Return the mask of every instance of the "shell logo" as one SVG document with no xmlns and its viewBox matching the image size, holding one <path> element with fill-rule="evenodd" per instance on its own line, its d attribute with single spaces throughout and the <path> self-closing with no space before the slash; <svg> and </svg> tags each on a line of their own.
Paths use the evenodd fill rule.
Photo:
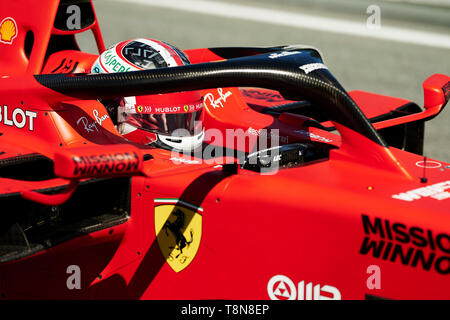
<svg viewBox="0 0 450 320">
<path fill-rule="evenodd" d="M 12 44 L 13 40 L 17 35 L 17 25 L 14 19 L 10 17 L 6 17 L 0 24 L 0 42 L 8 44 Z"/>
</svg>

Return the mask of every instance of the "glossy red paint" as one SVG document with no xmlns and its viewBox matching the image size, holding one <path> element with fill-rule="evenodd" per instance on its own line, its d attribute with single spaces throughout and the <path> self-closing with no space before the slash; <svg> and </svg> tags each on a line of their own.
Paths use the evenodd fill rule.
<svg viewBox="0 0 450 320">
<path fill-rule="evenodd" d="M 62 61 L 79 61 L 73 72 L 84 72 L 95 57 L 75 50 L 62 50 L 44 58 L 58 1 L 41 1 L 39 6 L 46 7 L 45 13 L 22 12 L 14 1 L 11 9 L 20 31 L 30 25 L 36 27 L 35 46 L 29 62 L 17 47 L 0 50 L 0 71 L 8 77 L 0 79 L 0 105 L 3 118 L 12 119 L 14 110 L 19 109 L 25 116 L 11 125 L 0 123 L 2 147 L 0 161 L 37 153 L 50 159 L 55 167 L 55 177 L 47 180 L 31 181 L 0 177 L 0 194 L 22 194 L 25 199 L 54 206 L 64 202 L 74 183 L 83 182 L 90 174 L 75 179 L 73 157 L 84 156 L 98 160 L 97 154 L 135 152 L 140 160 L 139 167 L 129 173 L 130 213 L 122 223 L 77 236 L 34 253 L 3 260 L 0 264 L 0 299 L 269 299 L 271 294 L 280 299 L 310 297 L 300 283 L 321 284 L 321 296 L 348 299 L 364 299 L 369 295 L 393 299 L 450 299 L 450 198 L 445 198 L 446 190 L 450 191 L 450 164 L 435 160 L 440 166 L 425 170 L 417 165 L 424 157 L 391 147 L 385 148 L 339 123 L 321 122 L 338 130 L 333 132 L 305 125 L 307 118 L 287 113 L 279 117 L 261 113 L 262 108 L 274 106 L 263 99 L 250 98 L 242 93 L 243 88 L 219 88 L 202 91 L 206 112 L 205 127 L 225 136 L 228 130 L 240 130 L 248 136 L 247 143 L 235 149 L 251 152 L 262 129 L 277 130 L 281 144 L 316 142 L 327 145 L 331 149 L 328 157 L 264 174 L 245 169 L 233 170 L 233 158 L 216 157 L 208 161 L 134 143 L 120 136 L 102 103 L 62 95 L 40 85 L 31 74 L 59 70 Z M 439 90 L 450 78 L 443 75 L 434 75 L 425 82 L 425 112 L 374 123 L 376 129 L 425 118 L 438 113 L 444 103 Z M 381 115 L 396 109 L 409 101 L 358 91 L 349 93 L 368 117 Z M 179 209 L 184 213 L 185 259 L 165 255 L 161 242 L 178 220 L 164 217 L 165 209 L 173 213 Z M 223 59 L 206 48 L 185 50 L 193 63 L 215 61 Z M 367 284 L 370 275 L 367 271 L 370 265 L 379 265 L 381 272 L 381 289 L 370 289 Z M 68 266 L 79 266 L 81 273 L 80 289 L 68 289 Z M 276 290 L 281 281 L 271 281 L 277 274 L 289 278 L 294 285 L 285 296 Z M 52 197 L 38 192 L 43 189 L 62 186 L 68 188 Z M 206 144 L 222 147 L 226 142 L 206 136 Z M 269 90 L 251 88 L 266 97 L 280 94 Z M 100 50 L 104 49 L 96 20 L 94 27 Z M 13 45 L 19 46 L 25 35 L 19 34 Z M 276 105 L 292 102 L 281 97 Z M 158 232 L 157 223 L 165 223 Z M 122 176 L 111 171 L 111 177 Z"/>
</svg>

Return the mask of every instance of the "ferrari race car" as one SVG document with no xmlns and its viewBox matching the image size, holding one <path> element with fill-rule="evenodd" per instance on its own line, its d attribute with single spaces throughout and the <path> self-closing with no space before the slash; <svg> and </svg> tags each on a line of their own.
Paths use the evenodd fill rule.
<svg viewBox="0 0 450 320">
<path fill-rule="evenodd" d="M 308 300 L 335 299 L 450 299 L 450 163 L 423 157 L 424 123 L 440 113 L 450 98 L 450 76 L 434 73 L 424 83 L 424 108 L 408 100 L 360 91 L 346 91 L 328 70 L 319 51 L 305 46 L 200 48 L 184 50 L 191 64 L 130 72 L 91 74 L 90 69 L 98 55 L 81 52 L 74 35 L 90 30 L 94 34 L 99 53 L 106 51 L 91 1 L 40 0 L 0 2 L 0 202 L 2 209 L 0 224 L 0 299 L 177 299 Z M 204 139 L 201 148 L 188 153 L 138 142 L 120 135 L 104 102 L 130 96 L 166 94 L 200 90 L 204 105 Z M 67 22 L 76 9 L 82 14 L 77 28 Z"/>
</svg>

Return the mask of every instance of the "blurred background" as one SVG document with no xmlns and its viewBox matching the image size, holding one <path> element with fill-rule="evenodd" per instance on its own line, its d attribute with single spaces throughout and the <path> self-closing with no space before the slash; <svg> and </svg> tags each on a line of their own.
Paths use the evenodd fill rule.
<svg viewBox="0 0 450 320">
<path fill-rule="evenodd" d="M 383 1 L 359 0 L 213 0 L 94 0 L 94 4 L 107 47 L 121 41 L 139 37 L 153 38 L 165 41 L 182 49 L 225 46 L 270 46 L 290 44 L 306 44 L 317 48 L 321 51 L 326 65 L 347 90 L 362 90 L 409 99 L 423 107 L 422 81 L 434 73 L 450 74 L 450 0 L 397 0 Z M 450 105 L 438 117 L 425 124 L 425 156 L 450 162 Z M 80 39 L 80 46 L 89 52 L 95 52 L 84 37 Z"/>
</svg>

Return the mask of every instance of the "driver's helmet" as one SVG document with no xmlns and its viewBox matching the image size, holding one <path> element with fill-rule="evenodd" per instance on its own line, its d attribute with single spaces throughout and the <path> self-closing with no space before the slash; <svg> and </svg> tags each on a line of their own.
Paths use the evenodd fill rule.
<svg viewBox="0 0 450 320">
<path fill-rule="evenodd" d="M 204 135 L 203 124 L 203 102 L 199 91 L 188 91 L 175 93 L 125 97 L 118 102 L 117 123 L 117 130 L 126 138 L 137 143 L 148 144 L 152 143 L 161 147 L 183 151 L 193 150 L 202 144 Z M 91 73 L 104 73 L 125 72 L 186 65 L 190 63 L 185 54 L 177 48 L 162 41 L 147 39 L 134 39 L 116 44 L 101 54 L 94 63 L 91 69 Z"/>
</svg>

